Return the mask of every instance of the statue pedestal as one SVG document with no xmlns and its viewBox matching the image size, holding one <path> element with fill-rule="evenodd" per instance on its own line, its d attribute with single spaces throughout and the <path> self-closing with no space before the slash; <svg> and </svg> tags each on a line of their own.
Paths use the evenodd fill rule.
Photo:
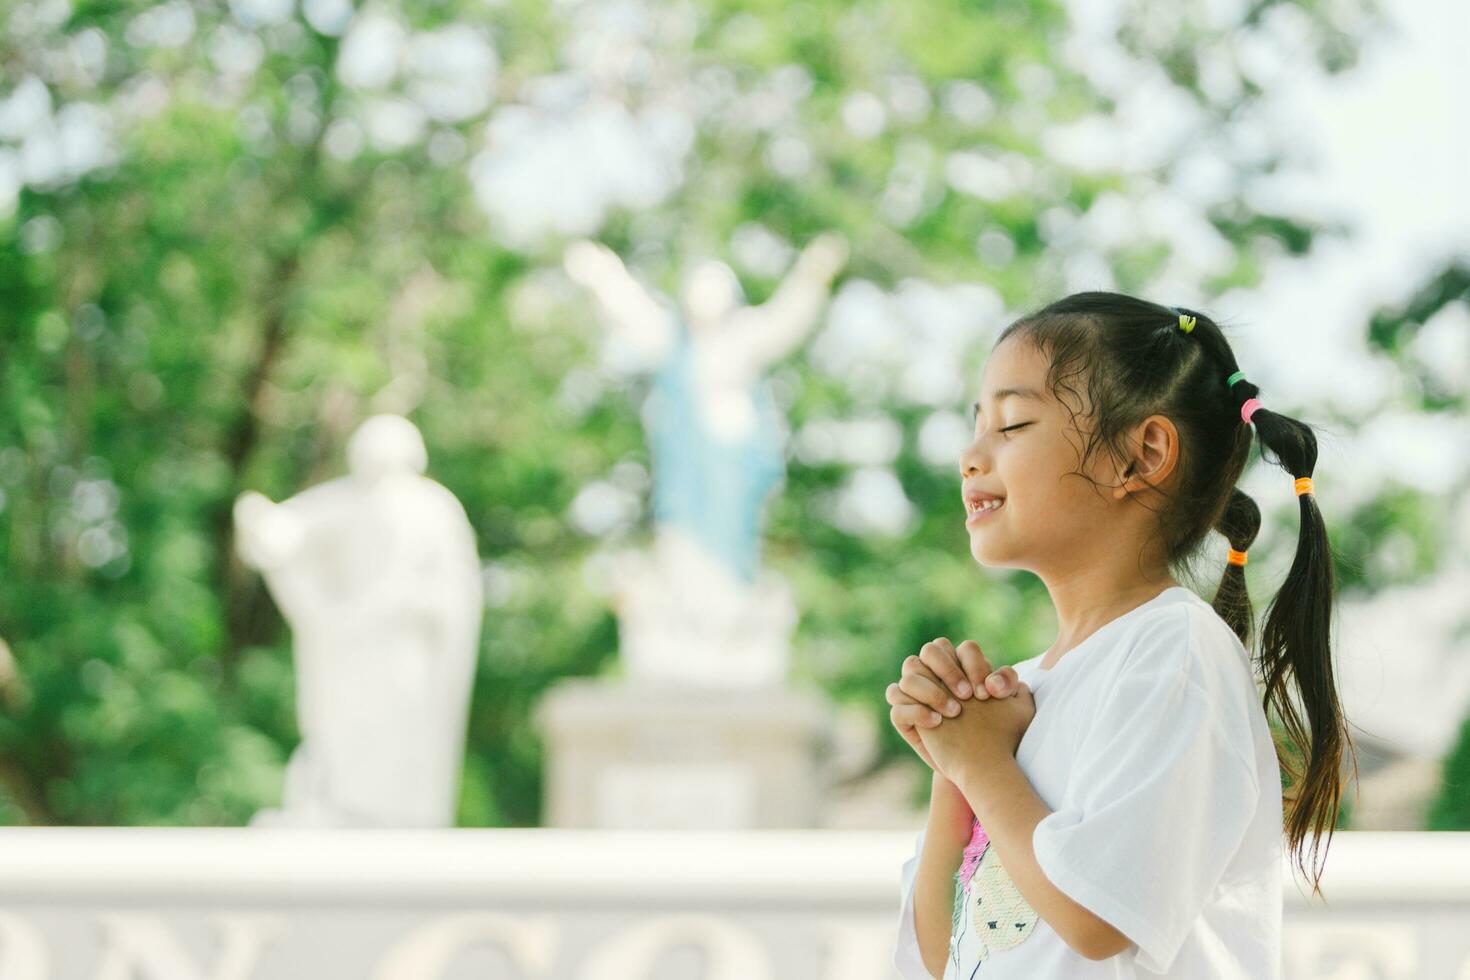
<svg viewBox="0 0 1470 980">
<path fill-rule="evenodd" d="M 546 745 L 544 827 L 628 829 L 733 829 L 818 827 L 832 769 L 834 713 L 823 695 L 783 689 L 740 691 L 647 686 L 623 679 L 577 679 L 560 682 L 536 707 L 535 718 Z"/>
</svg>

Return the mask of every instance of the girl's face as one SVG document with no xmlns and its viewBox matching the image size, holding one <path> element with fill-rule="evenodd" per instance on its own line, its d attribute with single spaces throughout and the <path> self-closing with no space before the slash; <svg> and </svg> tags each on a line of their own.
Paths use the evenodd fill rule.
<svg viewBox="0 0 1470 980">
<path fill-rule="evenodd" d="M 1049 365 L 1042 351 L 1023 337 L 1011 337 L 994 350 L 985 365 L 975 417 L 974 440 L 960 457 L 962 495 L 980 494 L 1004 497 L 999 509 L 977 514 L 966 505 L 964 510 L 972 557 L 985 566 L 1028 569 L 1044 577 L 1066 574 L 1068 569 L 1085 568 L 1100 549 L 1118 546 L 1125 521 L 1119 521 L 1119 501 L 1106 487 L 1122 483 L 1115 468 L 1105 464 L 1106 452 L 1095 454 L 1091 476 L 1104 484 L 1100 489 L 1076 474 L 1085 437 L 1074 426 L 1087 424 L 1088 407 L 1078 405 L 1078 419 L 1048 391 L 1045 375 Z"/>
</svg>

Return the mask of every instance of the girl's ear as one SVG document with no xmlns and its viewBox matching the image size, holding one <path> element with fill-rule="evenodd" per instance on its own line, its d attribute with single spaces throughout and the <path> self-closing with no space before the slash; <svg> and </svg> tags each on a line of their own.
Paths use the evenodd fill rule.
<svg viewBox="0 0 1470 980">
<path fill-rule="evenodd" d="M 1175 468 L 1179 454 L 1179 435 L 1173 422 L 1163 415 L 1153 415 L 1141 423 L 1140 446 L 1135 460 L 1139 477 L 1156 486 L 1164 483 Z"/>
<path fill-rule="evenodd" d="M 1135 454 L 1122 473 L 1124 484 L 1113 491 L 1115 498 L 1121 499 L 1126 493 L 1162 484 L 1173 470 L 1177 462 L 1179 451 L 1178 431 L 1170 419 L 1161 415 L 1153 415 L 1140 424 L 1132 441 L 1135 447 Z"/>
</svg>

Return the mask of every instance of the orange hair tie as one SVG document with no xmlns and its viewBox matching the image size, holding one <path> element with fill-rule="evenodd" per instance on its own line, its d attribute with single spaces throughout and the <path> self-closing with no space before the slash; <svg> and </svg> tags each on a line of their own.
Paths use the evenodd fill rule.
<svg viewBox="0 0 1470 980">
<path fill-rule="evenodd" d="M 1313 481 L 1311 477 L 1298 478 L 1294 481 L 1295 491 L 1298 496 L 1305 494 L 1313 493 Z"/>
<path fill-rule="evenodd" d="M 1240 551 L 1230 548 L 1228 554 L 1227 561 L 1231 564 L 1238 565 L 1244 567 L 1247 563 L 1247 551 Z"/>
</svg>

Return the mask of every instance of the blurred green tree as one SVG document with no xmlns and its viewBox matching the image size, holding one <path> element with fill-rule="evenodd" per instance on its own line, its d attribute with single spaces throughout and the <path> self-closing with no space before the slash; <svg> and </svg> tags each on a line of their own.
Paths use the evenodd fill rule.
<svg viewBox="0 0 1470 980">
<path fill-rule="evenodd" d="M 1370 346 L 1395 365 L 1402 380 L 1394 408 L 1422 415 L 1426 422 L 1438 419 L 1464 419 L 1470 410 L 1470 389 L 1466 385 L 1467 367 L 1463 356 L 1466 313 L 1470 308 L 1470 258 L 1460 257 L 1433 271 L 1404 301 L 1377 309 L 1369 320 L 1367 335 Z M 1392 511 L 1379 503 L 1371 513 L 1352 523 L 1357 535 L 1353 545 L 1363 550 L 1365 563 L 1375 555 L 1390 554 L 1396 559 L 1376 566 L 1377 580 L 1414 580 L 1442 571 L 1447 557 L 1463 561 L 1450 544 L 1453 515 L 1463 509 L 1470 486 L 1463 478 L 1438 495 L 1395 487 L 1391 495 Z M 1449 753 L 1442 762 L 1441 790 L 1429 804 L 1424 830 L 1470 830 L 1470 719 L 1468 715 L 1459 727 Z M 1470 609 L 1462 609 L 1455 639 L 1462 645 L 1470 638 Z"/>
<path fill-rule="evenodd" d="M 642 495 L 648 468 L 637 412 L 645 384 L 601 363 L 593 308 L 557 269 L 568 237 L 593 233 L 626 256 L 640 276 L 672 293 L 689 259 L 729 255 L 751 301 L 766 298 L 793 247 L 830 228 L 852 241 L 848 302 L 877 304 L 902 349 L 947 315 L 962 334 L 960 374 L 973 389 L 989 328 L 1063 291 L 1078 263 L 1110 271 L 1118 289 L 1141 292 L 1187 281 L 1211 295 L 1254 282 L 1267 255 L 1308 252 L 1325 227 L 1252 204 L 1252 182 L 1287 161 L 1287 146 L 1233 145 L 1263 95 L 1258 58 L 1274 48 L 1291 70 L 1345 71 L 1375 14 L 1352 4 L 1267 2 L 1224 24 L 1155 1 L 1124 4 L 1116 38 L 1074 33 L 1059 2 L 636 5 L 383 4 L 370 14 L 332 5 L 17 2 L 0 48 L 7 93 L 53 135 L 95 121 L 110 140 L 99 161 L 26 174 L 0 241 L 0 633 L 15 655 L 0 714 L 0 820 L 19 823 L 235 824 L 278 797 L 282 764 L 295 738 L 288 638 L 259 581 L 233 558 L 229 507 L 245 488 L 280 498 L 338 472 L 345 436 L 370 411 L 407 412 L 427 437 L 431 473 L 466 504 L 486 567 L 487 613 L 459 819 L 463 825 L 536 825 L 540 815 L 540 742 L 528 712 L 557 678 L 615 670 L 616 627 L 591 556 L 647 534 L 646 515 L 597 530 L 574 518 L 579 492 L 597 482 Z M 796 640 L 796 677 L 869 709 L 884 733 L 876 769 L 909 753 L 887 726 L 882 692 L 905 656 L 936 635 L 977 638 L 999 664 L 1029 657 L 1053 625 L 1039 582 L 979 578 L 965 547 L 952 460 L 932 451 L 967 400 L 877 356 L 820 357 L 800 352 L 775 377 L 794 431 L 874 417 L 897 427 L 896 453 L 866 457 L 802 442 L 767 517 L 765 559 L 793 581 L 804 616 Z M 1082 234 L 1127 201 L 1172 193 L 1203 159 L 1228 171 L 1211 197 L 1190 199 L 1197 226 L 1228 258 L 1202 270 L 1183 262 L 1175 239 L 1132 222 L 1110 245 Z M 1147 83 L 1192 116 L 1194 137 L 1127 158 L 1113 147 L 1091 162 L 1067 146 L 1106 125 L 1129 91 Z M 897 531 L 833 517 L 855 478 L 900 488 L 912 514 Z M 590 140 L 632 131 L 650 148 L 629 186 L 604 186 L 624 145 Z M 526 170 L 564 174 L 547 198 L 524 193 Z M 1305 37 L 1317 62 L 1306 66 L 1283 48 Z M 527 150 L 562 138 L 560 158 Z"/>
</svg>

